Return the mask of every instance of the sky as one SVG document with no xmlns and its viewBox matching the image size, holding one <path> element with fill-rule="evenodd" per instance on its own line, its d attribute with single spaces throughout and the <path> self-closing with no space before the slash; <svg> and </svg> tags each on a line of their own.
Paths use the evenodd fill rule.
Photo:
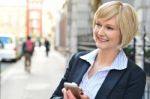
<svg viewBox="0 0 150 99">
<path fill-rule="evenodd" d="M 44 1 L 43 4 L 43 9 L 45 10 L 49 10 L 53 12 L 51 13 L 55 13 L 58 12 L 61 8 L 64 2 L 64 0 L 42 0 Z M 0 6 L 11 6 L 18 5 L 23 6 L 24 5 L 25 7 L 26 3 L 27 0 L 0 0 Z"/>
<path fill-rule="evenodd" d="M 0 0 L 0 6 L 5 6 L 5 5 L 9 6 L 16 5 L 25 5 L 26 0 Z"/>
<path fill-rule="evenodd" d="M 64 2 L 64 0 L 44 0 L 44 7 L 47 9 L 55 10 L 59 10 L 62 6 L 62 5 Z"/>
<path fill-rule="evenodd" d="M 50 11 L 53 15 L 54 13 L 54 17 L 56 15 L 57 17 L 57 15 L 61 9 L 64 3 L 64 0 L 44 0 L 43 6 L 43 10 L 46 11 Z"/>
</svg>

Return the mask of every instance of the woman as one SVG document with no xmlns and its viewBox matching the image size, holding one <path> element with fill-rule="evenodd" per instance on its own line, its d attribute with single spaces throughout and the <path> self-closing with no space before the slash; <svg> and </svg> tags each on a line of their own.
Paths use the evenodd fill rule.
<svg viewBox="0 0 150 99">
<path fill-rule="evenodd" d="M 68 67 L 64 76 L 56 90 L 53 94 L 51 98 L 52 99 L 57 99 L 61 98 L 66 99 L 76 99 L 70 90 L 66 90 L 64 87 L 64 82 L 74 82 L 78 84 L 82 90 L 82 92 L 80 92 L 81 99 L 142 99 L 142 98 L 144 91 L 146 81 L 146 77 L 144 71 L 138 66 L 129 59 L 127 57 L 122 49 L 128 45 L 130 41 L 134 38 L 138 30 L 138 23 L 136 14 L 134 8 L 130 5 L 126 3 L 123 3 L 119 1 L 112 1 L 104 4 L 99 7 L 94 16 L 93 25 L 93 35 L 97 48 L 97 49 L 89 53 L 83 52 L 78 53 L 73 56 L 69 63 L 69 67 Z"/>
</svg>

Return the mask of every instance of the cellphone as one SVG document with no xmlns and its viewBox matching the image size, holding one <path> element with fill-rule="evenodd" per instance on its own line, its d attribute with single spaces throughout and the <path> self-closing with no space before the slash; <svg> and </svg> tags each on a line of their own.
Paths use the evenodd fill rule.
<svg viewBox="0 0 150 99">
<path fill-rule="evenodd" d="M 66 82 L 65 81 L 64 86 L 66 89 L 67 91 L 69 89 L 77 99 L 81 99 L 80 94 L 80 90 L 81 90 L 76 83 L 72 83 Z"/>
</svg>

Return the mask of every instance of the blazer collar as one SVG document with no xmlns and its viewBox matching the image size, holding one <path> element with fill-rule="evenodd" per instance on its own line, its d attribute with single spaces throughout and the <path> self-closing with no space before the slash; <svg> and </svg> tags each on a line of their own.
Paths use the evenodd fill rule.
<svg viewBox="0 0 150 99">
<path fill-rule="evenodd" d="M 99 49 L 96 49 L 84 55 L 80 56 L 80 59 L 82 59 L 88 62 L 92 65 L 93 64 L 98 53 Z"/>
<path fill-rule="evenodd" d="M 122 76 L 125 71 L 126 70 L 111 70 L 108 74 L 102 85 L 97 94 L 95 99 L 107 99 L 107 98 L 109 94 L 112 90 L 113 88 L 119 80 L 121 76 Z"/>
<path fill-rule="evenodd" d="M 91 65 L 87 62 L 84 61 L 86 60 L 81 60 L 80 58 L 80 62 L 78 64 L 79 66 L 78 71 L 75 72 L 74 77 L 74 82 L 78 84 L 79 85 L 84 75 L 90 66 Z"/>
</svg>

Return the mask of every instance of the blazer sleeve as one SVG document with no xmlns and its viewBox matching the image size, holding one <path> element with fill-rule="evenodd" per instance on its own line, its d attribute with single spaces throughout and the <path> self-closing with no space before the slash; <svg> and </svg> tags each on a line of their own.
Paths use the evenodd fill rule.
<svg viewBox="0 0 150 99">
<path fill-rule="evenodd" d="M 51 99 L 63 99 L 63 95 L 62 91 L 61 91 L 64 86 L 64 82 L 67 82 L 70 74 L 71 72 L 71 70 L 73 66 L 76 66 L 76 64 L 79 59 L 80 53 L 77 53 L 73 55 L 69 62 L 69 66 L 67 68 L 63 78 L 61 80 L 58 86 L 50 98 Z"/>
<path fill-rule="evenodd" d="M 139 67 L 138 66 L 134 66 L 134 68 L 132 68 L 132 71 L 130 76 L 129 79 L 126 91 L 125 90 L 125 95 L 123 99 L 142 99 L 142 95 L 143 97 L 146 81 L 146 75 L 144 71 Z"/>
</svg>

